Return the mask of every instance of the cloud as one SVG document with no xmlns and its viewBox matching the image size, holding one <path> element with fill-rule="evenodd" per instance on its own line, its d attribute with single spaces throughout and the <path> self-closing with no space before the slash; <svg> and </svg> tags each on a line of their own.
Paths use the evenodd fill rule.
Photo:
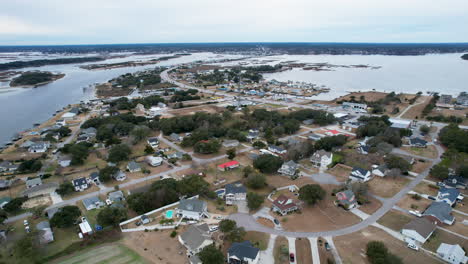
<svg viewBox="0 0 468 264">
<path fill-rule="evenodd" d="M 204 42 L 287 41 L 318 42 L 336 41 L 383 42 L 456 42 L 465 41 L 468 34 L 468 0 L 451 0 L 449 5 L 445 2 L 427 2 L 427 0 L 378 0 L 329 0 L 325 1 L 313 0 L 175 0 L 168 1 L 156 0 L 82 0 L 78 2 L 59 0 L 16 0 L 3 2 L 0 11 L 0 45 L 5 44 L 25 43 L 36 44 L 136 43 L 177 42 Z"/>
<path fill-rule="evenodd" d="M 63 33 L 64 32 L 56 28 L 45 26 L 31 24 L 14 17 L 2 15 L 0 15 L 0 35 L 46 35 Z"/>
</svg>

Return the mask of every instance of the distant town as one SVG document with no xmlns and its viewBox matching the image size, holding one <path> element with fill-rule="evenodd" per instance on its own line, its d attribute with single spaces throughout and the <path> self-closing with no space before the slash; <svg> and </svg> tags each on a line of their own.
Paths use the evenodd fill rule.
<svg viewBox="0 0 468 264">
<path fill-rule="evenodd" d="M 69 105 L 54 114 L 52 118 L 18 134 L 2 148 L 0 156 L 0 243 L 0 261 L 6 263 L 102 263 L 173 263 L 208 264 L 365 263 L 467 263 L 468 211 L 465 200 L 468 174 L 468 92 L 462 92 L 455 96 L 436 92 L 414 94 L 372 91 L 353 92 L 330 101 L 316 100 L 316 95 L 328 93 L 332 88 L 315 83 L 266 79 L 265 74 L 298 68 L 313 71 L 331 71 L 338 68 L 379 70 L 379 65 L 343 65 L 288 62 L 275 64 L 237 62 L 238 59 L 214 59 L 134 71 L 88 87 L 95 90 L 95 98 Z M 34 86 L 63 78 L 48 72 L 12 73 L 13 67 L 1 76 L 14 83 Z M 145 66 L 189 55 L 182 53 L 143 62 L 133 61 L 106 64 L 95 58 L 88 60 L 98 63 L 81 65 L 82 70 L 97 71 L 126 67 Z"/>
</svg>

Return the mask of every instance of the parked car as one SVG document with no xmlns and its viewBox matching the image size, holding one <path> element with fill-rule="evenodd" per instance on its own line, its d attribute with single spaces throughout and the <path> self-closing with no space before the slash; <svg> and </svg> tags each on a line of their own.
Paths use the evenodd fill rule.
<svg viewBox="0 0 468 264">
<path fill-rule="evenodd" d="M 428 196 L 428 199 L 432 200 L 436 200 L 436 198 L 432 196 Z"/>
<path fill-rule="evenodd" d="M 81 217 L 81 221 L 82 223 L 87 222 L 87 221 L 86 217 Z"/>
<path fill-rule="evenodd" d="M 290 253 L 289 258 L 290 256 L 290 261 L 291 263 L 295 262 L 295 257 L 294 253 Z"/>
<path fill-rule="evenodd" d="M 419 247 L 412 243 L 408 243 L 407 246 L 407 247 L 416 251 L 419 251 Z"/>
<path fill-rule="evenodd" d="M 28 220 L 25 219 L 23 222 L 24 226 L 28 226 L 29 225 Z"/>
<path fill-rule="evenodd" d="M 31 227 L 27 226 L 25 228 L 26 233 L 30 233 L 30 228 Z"/>
<path fill-rule="evenodd" d="M 330 252 L 331 248 L 328 242 L 326 242 L 325 244 L 325 248 L 328 252 L 329 250 Z"/>
<path fill-rule="evenodd" d="M 277 225 L 281 224 L 280 223 L 277 219 L 274 219 L 274 223 Z"/>
<path fill-rule="evenodd" d="M 210 232 L 214 232 L 218 230 L 220 228 L 217 226 L 210 226 L 209 229 Z"/>
</svg>

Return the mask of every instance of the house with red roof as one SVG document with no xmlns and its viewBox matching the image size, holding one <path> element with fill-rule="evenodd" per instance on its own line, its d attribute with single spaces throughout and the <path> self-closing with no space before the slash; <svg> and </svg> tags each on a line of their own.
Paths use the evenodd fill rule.
<svg viewBox="0 0 468 264">
<path fill-rule="evenodd" d="M 238 161 L 232 160 L 234 161 L 231 161 L 218 165 L 218 169 L 222 171 L 227 171 L 233 169 L 234 169 L 240 166 L 240 163 Z"/>
<path fill-rule="evenodd" d="M 291 212 L 298 210 L 300 207 L 300 202 L 292 198 L 290 198 L 284 195 L 280 195 L 278 198 L 273 201 L 272 209 L 273 211 L 278 213 L 283 216 Z"/>
</svg>

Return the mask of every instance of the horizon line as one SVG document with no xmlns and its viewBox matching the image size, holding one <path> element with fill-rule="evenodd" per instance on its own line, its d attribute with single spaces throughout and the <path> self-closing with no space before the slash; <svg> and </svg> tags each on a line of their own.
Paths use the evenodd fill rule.
<svg viewBox="0 0 468 264">
<path fill-rule="evenodd" d="M 38 45 L 34 44 L 26 45 L 0 45 L 0 47 L 37 47 L 60 46 L 92 46 L 133 45 L 185 45 L 208 44 L 361 44 L 384 45 L 468 45 L 468 42 L 166 42 L 168 43 L 163 42 L 159 43 L 117 43 L 95 44 L 87 43 L 89 44 L 42 44 Z"/>
</svg>

